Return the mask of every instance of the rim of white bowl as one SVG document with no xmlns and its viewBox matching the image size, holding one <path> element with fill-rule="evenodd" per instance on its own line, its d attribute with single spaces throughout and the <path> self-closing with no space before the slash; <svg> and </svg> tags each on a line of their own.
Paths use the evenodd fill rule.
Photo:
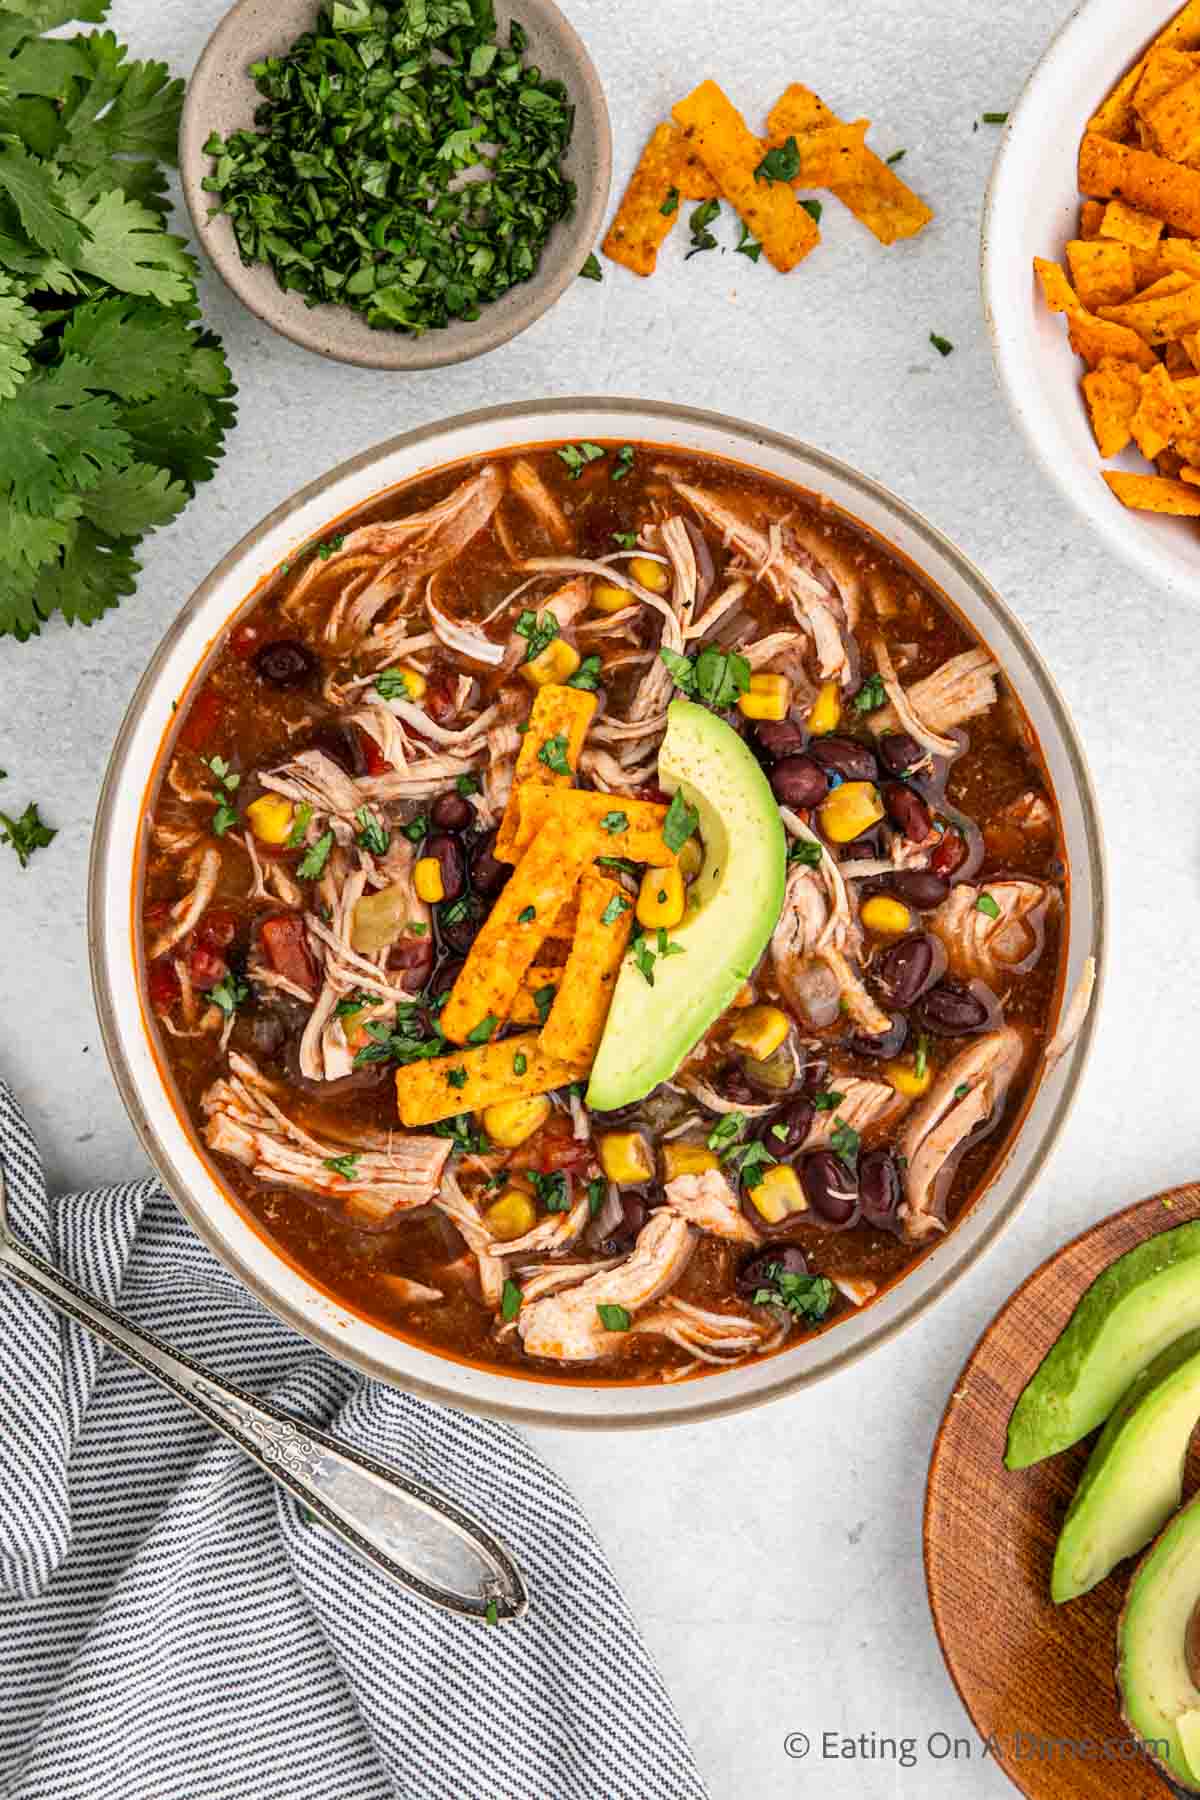
<svg viewBox="0 0 1200 1800">
<path fill-rule="evenodd" d="M 186 601 L 149 661 L 122 720 L 101 790 L 88 879 L 89 952 L 95 1001 L 108 1059 L 129 1117 L 169 1193 L 207 1246 L 271 1312 L 343 1363 L 423 1398 L 518 1423 L 607 1430 L 642 1428 L 725 1416 L 794 1392 L 853 1364 L 907 1328 L 973 1267 L 1016 1215 L 1044 1171 L 1078 1091 L 1091 1046 L 1105 977 L 1107 877 L 1097 802 L 1087 762 L 1060 691 L 1024 629 L 986 580 L 950 541 L 890 491 L 831 456 L 781 433 L 717 414 L 663 402 L 582 397 L 505 404 L 414 429 L 350 459 L 293 495 L 244 536 Z M 992 644 L 1025 710 L 1051 728 L 1068 780 L 1084 854 L 1071 857 L 1072 898 L 1066 943 L 1068 993 L 1085 954 L 1095 955 L 1098 973 L 1094 1003 L 1074 1048 L 1040 1080 L 1020 1129 L 979 1200 L 911 1271 L 862 1312 L 776 1356 L 682 1384 L 595 1385 L 504 1373 L 446 1356 L 368 1322 L 298 1273 L 237 1205 L 181 1116 L 162 1076 L 144 1012 L 134 910 L 143 843 L 145 799 L 178 696 L 193 690 L 236 617 L 253 604 L 261 581 L 300 546 L 320 536 L 335 519 L 412 475 L 523 445 L 565 438 L 627 438 L 724 457 L 823 495 L 955 600 L 955 586 L 987 620 L 970 619 Z M 1076 896 L 1090 895 L 1090 915 L 1076 918 Z M 1067 782 L 1055 777 L 1061 807 Z"/>
</svg>

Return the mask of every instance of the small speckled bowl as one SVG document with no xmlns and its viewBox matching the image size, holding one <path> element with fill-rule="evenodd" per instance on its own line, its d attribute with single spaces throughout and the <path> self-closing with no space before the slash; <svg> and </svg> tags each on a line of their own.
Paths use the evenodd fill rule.
<svg viewBox="0 0 1200 1800">
<path fill-rule="evenodd" d="M 270 267 L 243 263 L 229 219 L 209 216 L 217 198 L 201 187 L 213 164 L 202 148 L 214 129 L 224 137 L 234 130 L 251 128 L 261 97 L 247 71 L 253 62 L 271 54 L 281 54 L 316 21 L 317 0 L 237 0 L 211 37 L 188 84 L 180 135 L 180 177 L 197 238 L 228 285 L 257 317 L 298 344 L 335 360 L 386 370 L 422 370 L 468 360 L 494 349 L 527 328 L 557 301 L 597 243 L 611 181 L 611 130 L 607 106 L 597 73 L 584 45 L 553 0 L 497 0 L 498 41 L 506 41 L 509 23 L 515 16 L 528 35 L 527 61 L 564 83 L 575 109 L 574 128 L 564 170 L 577 186 L 575 213 L 553 228 L 534 275 L 485 307 L 477 321 L 458 321 L 418 337 L 391 330 L 374 330 L 356 311 L 328 304 L 309 308 L 301 294 L 281 290 Z"/>
</svg>

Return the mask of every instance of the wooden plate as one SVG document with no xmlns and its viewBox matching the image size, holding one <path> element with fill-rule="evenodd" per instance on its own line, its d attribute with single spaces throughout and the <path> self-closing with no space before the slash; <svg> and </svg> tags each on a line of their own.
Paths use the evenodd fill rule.
<svg viewBox="0 0 1200 1800">
<path fill-rule="evenodd" d="M 1178 1790 L 1128 1747 L 1131 1735 L 1120 1718 L 1113 1677 L 1116 1624 L 1133 1564 L 1125 1562 L 1089 1594 L 1058 1608 L 1050 1600 L 1050 1568 L 1059 1528 L 1094 1439 L 1025 1470 L 1010 1472 L 1002 1465 L 1007 1423 L 1017 1398 L 1092 1281 L 1115 1259 L 1157 1233 L 1200 1217 L 1200 1185 L 1187 1185 L 1144 1201 L 1096 1225 L 1055 1254 L 1020 1287 L 985 1332 L 953 1390 L 933 1451 L 927 1489 L 924 1532 L 926 1578 L 934 1625 L 951 1676 L 982 1739 L 994 1739 L 993 1758 L 1029 1800 L 1144 1800 Z M 1200 1484 L 1200 1456 L 1193 1442 L 1184 1485 L 1189 1496 Z M 1083 1742 L 1098 1747 L 1089 1760 L 1068 1748 Z M 1055 1741 L 1039 1755 L 1030 1740 Z"/>
</svg>

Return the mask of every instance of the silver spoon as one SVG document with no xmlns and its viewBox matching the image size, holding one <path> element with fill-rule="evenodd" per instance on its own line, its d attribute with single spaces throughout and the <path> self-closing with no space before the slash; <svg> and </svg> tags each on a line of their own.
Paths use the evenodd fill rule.
<svg viewBox="0 0 1200 1800">
<path fill-rule="evenodd" d="M 524 1581 L 511 1555 L 494 1535 L 450 1501 L 251 1393 L 219 1380 L 201 1365 L 94 1298 L 15 1240 L 8 1223 L 3 1172 L 0 1168 L 0 1271 L 117 1349 L 238 1446 L 354 1550 L 402 1586 L 435 1605 L 462 1616 L 493 1622 L 522 1618 L 529 1603 Z"/>
</svg>

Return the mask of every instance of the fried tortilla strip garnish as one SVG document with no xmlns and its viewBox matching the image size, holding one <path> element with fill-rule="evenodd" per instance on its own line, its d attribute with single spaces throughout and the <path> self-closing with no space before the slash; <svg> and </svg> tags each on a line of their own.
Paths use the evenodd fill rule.
<svg viewBox="0 0 1200 1800">
<path fill-rule="evenodd" d="M 917 235 L 934 217 L 932 210 L 879 158 L 863 144 L 855 166 L 822 184 L 885 245 Z M 842 122 L 811 89 L 795 82 L 788 87 L 767 116 L 768 133 L 772 143 L 784 143 L 790 135 L 796 137 L 801 156 L 800 186 L 813 184 L 806 152 L 805 136 Z"/>
<path fill-rule="evenodd" d="M 1200 328 L 1200 281 L 1185 278 L 1186 285 L 1179 287 L 1177 274 L 1165 278 L 1136 299 L 1119 305 L 1107 305 L 1098 309 L 1098 316 L 1107 321 L 1128 327 L 1150 344 L 1162 344 Z"/>
<path fill-rule="evenodd" d="M 1122 140 L 1129 136 L 1135 125 L 1134 97 L 1145 72 L 1148 59 L 1156 50 L 1165 49 L 1190 50 L 1200 48 L 1200 0 L 1187 0 L 1187 4 L 1175 16 L 1153 42 L 1145 56 L 1130 70 L 1105 101 L 1087 125 L 1089 133 L 1112 139 Z"/>
<path fill-rule="evenodd" d="M 557 995 L 559 985 L 563 978 L 564 966 L 539 963 L 531 966 L 525 977 L 524 984 L 517 994 L 509 1019 L 510 1024 L 536 1026 L 540 1028 Z"/>
<path fill-rule="evenodd" d="M 1181 481 L 1154 475 L 1144 475 L 1106 470 L 1101 473 L 1114 494 L 1127 507 L 1156 513 L 1200 517 L 1200 491 Z"/>
<path fill-rule="evenodd" d="M 1121 303 L 1132 298 L 1137 289 L 1133 259 L 1129 246 L 1112 240 L 1096 239 L 1092 240 L 1073 240 L 1067 244 L 1066 251 L 1072 279 L 1079 299 L 1085 307 L 1093 311 L 1102 306 Z"/>
<path fill-rule="evenodd" d="M 633 905 L 619 883 L 595 871 L 585 874 L 580 885 L 579 922 L 572 950 L 561 976 L 557 994 L 541 1036 L 545 1051 L 565 1063 L 578 1063 L 590 1069 L 602 1037 L 618 974 L 631 932 L 634 916 Z"/>
<path fill-rule="evenodd" d="M 1173 161 L 1194 165 L 1200 153 L 1200 69 L 1196 66 L 1200 60 L 1193 57 L 1187 59 L 1192 68 L 1186 79 L 1171 88 L 1142 114 L 1150 133 L 1155 150 Z"/>
<path fill-rule="evenodd" d="M 1131 423 L 1132 436 L 1148 461 L 1152 461 L 1177 438 L 1186 436 L 1190 423 L 1187 410 L 1166 367 L 1161 363 L 1142 377 L 1138 407 Z"/>
<path fill-rule="evenodd" d="M 598 701 L 594 693 L 550 682 L 538 690 L 515 765 L 512 790 L 499 829 L 493 853 L 502 861 L 516 861 L 511 849 L 516 835 L 521 789 L 531 785 L 550 789 L 569 788 Z M 546 759 L 547 747 L 557 741 L 571 772 L 556 769 Z"/>
<path fill-rule="evenodd" d="M 656 127 L 645 147 L 603 243 L 603 254 L 641 276 L 653 274 L 659 249 L 679 217 L 679 199 L 715 199 L 718 190 L 714 179 L 674 125 L 665 121 Z"/>
<path fill-rule="evenodd" d="M 1035 273 L 1041 285 L 1045 302 L 1050 311 L 1069 313 L 1078 308 L 1080 301 L 1062 267 L 1052 260 L 1035 257 L 1033 263 Z"/>
<path fill-rule="evenodd" d="M 559 841 L 579 841 L 588 860 L 603 856 L 613 856 L 656 867 L 668 867 L 677 860 L 664 841 L 661 833 L 667 810 L 662 805 L 617 795 L 571 790 L 566 792 L 530 787 L 522 793 L 518 833 L 513 848 L 518 856 L 545 828 L 558 834 Z"/>
<path fill-rule="evenodd" d="M 1140 211 L 1119 200 L 1106 203 L 1090 201 L 1084 203 L 1084 215 L 1093 207 L 1098 208 L 1100 213 L 1098 232 L 1101 237 L 1126 243 L 1133 249 L 1153 250 L 1158 244 L 1164 228 L 1162 220 Z"/>
<path fill-rule="evenodd" d="M 733 205 L 775 268 L 786 273 L 806 257 L 821 239 L 816 224 L 787 183 L 756 179 L 755 172 L 764 157 L 763 145 L 715 82 L 705 81 L 672 109 L 687 141 L 717 183 L 722 195 Z"/>
<path fill-rule="evenodd" d="M 1104 358 L 1131 361 L 1144 370 L 1154 367 L 1157 361 L 1154 352 L 1137 333 L 1124 326 L 1101 319 L 1080 307 L 1068 313 L 1070 343 L 1075 352 L 1094 369 Z"/>
<path fill-rule="evenodd" d="M 513 875 L 500 894 L 475 939 L 438 1021 L 445 1037 L 461 1044 L 490 1017 L 494 1023 L 507 1021 L 526 972 L 541 947 L 565 901 L 575 889 L 592 854 L 589 838 L 568 839 L 560 828 L 553 826 L 537 834 L 520 860 Z"/>
<path fill-rule="evenodd" d="M 1122 199 L 1135 208 L 1151 213 L 1192 237 L 1200 235 L 1200 171 L 1186 168 L 1153 154 L 1090 133 L 1082 140 L 1078 164 L 1078 180 L 1081 191 L 1101 199 Z"/>
<path fill-rule="evenodd" d="M 452 1054 L 399 1067 L 394 1074 L 400 1122 L 407 1128 L 419 1127 L 506 1101 L 531 1097 L 566 1086 L 587 1071 L 563 1064 L 546 1052 L 536 1033 L 514 1034 L 499 1041 L 473 1046 Z"/>
<path fill-rule="evenodd" d="M 1143 374 L 1134 363 L 1104 356 L 1097 369 L 1089 370 L 1083 377 L 1082 385 L 1093 430 L 1101 456 L 1107 459 L 1120 454 L 1132 439 L 1132 421 L 1140 403 Z"/>
<path fill-rule="evenodd" d="M 1102 235 L 1102 223 L 1105 211 L 1104 202 L 1088 200 L 1081 204 L 1079 235 L 1083 240 L 1090 240 Z"/>
</svg>

